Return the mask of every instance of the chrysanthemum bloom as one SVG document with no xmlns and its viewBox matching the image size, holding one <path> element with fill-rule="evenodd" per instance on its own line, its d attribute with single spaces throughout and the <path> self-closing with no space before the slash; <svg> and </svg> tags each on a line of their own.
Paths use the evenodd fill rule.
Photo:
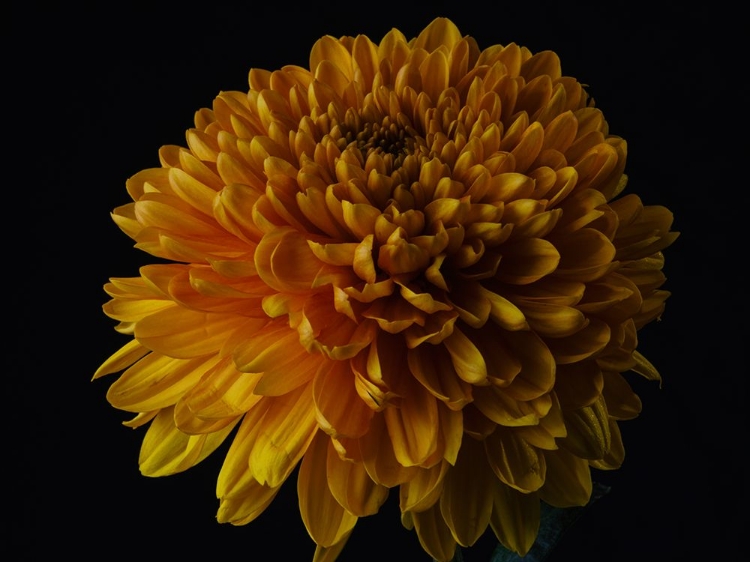
<svg viewBox="0 0 750 562">
<path fill-rule="evenodd" d="M 309 69 L 289 65 L 275 71 L 250 70 L 248 93 L 224 92 L 197 114 L 185 147 L 167 146 L 160 150 L 161 167 L 136 173 L 126 184 L 133 202 L 114 210 L 114 220 L 141 250 L 172 262 L 142 267 L 139 277 L 112 279 L 105 289 L 112 298 L 103 309 L 132 340 L 102 365 L 95 377 L 124 370 L 107 395 L 113 407 L 136 413 L 132 427 L 148 424 L 140 456 L 141 472 L 152 477 L 170 474 L 195 466 L 227 438 L 232 439 L 217 482 L 218 521 L 244 525 L 260 515 L 296 467 L 300 513 L 321 561 L 335 559 L 359 518 L 375 514 L 393 488 L 398 488 L 403 525 L 415 530 L 424 549 L 437 560 L 450 560 L 457 545 L 472 545 L 489 526 L 503 545 L 519 553 L 527 553 L 538 531 L 540 502 L 562 507 L 586 504 L 592 489 L 591 469 L 618 468 L 625 455 L 617 422 L 637 416 L 642 405 L 621 373 L 631 370 L 657 380 L 657 370 L 636 351 L 638 329 L 660 316 L 665 302 L 662 250 L 676 238 L 667 208 L 643 205 L 637 195 L 618 196 L 625 186 L 626 141 L 609 134 L 606 120 L 578 81 L 564 75 L 554 52 L 533 53 L 512 43 L 481 49 L 448 19 L 436 19 L 412 41 L 394 28 L 377 45 L 365 36 L 319 39 L 311 49 Z"/>
</svg>

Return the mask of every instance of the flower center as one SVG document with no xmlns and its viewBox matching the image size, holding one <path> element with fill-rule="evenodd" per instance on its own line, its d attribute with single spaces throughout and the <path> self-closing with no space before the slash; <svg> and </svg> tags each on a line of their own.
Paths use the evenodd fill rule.
<svg viewBox="0 0 750 562">
<path fill-rule="evenodd" d="M 360 131 L 355 134 L 349 145 L 359 149 L 365 161 L 372 153 L 381 154 L 392 167 L 400 168 L 406 155 L 415 153 L 417 143 L 424 145 L 424 140 L 420 138 L 411 126 L 401 126 L 391 120 L 389 116 L 385 116 L 381 123 L 365 123 Z"/>
</svg>

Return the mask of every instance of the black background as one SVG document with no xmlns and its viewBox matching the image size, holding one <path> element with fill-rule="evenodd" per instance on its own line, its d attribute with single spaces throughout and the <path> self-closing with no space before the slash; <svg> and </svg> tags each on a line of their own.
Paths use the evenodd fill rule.
<svg viewBox="0 0 750 562">
<path fill-rule="evenodd" d="M 745 227 L 748 175 L 746 170 L 747 132 L 741 16 L 719 2 L 702 9 L 613 2 L 592 5 L 466 2 L 421 4 L 377 3 L 245 3 L 238 8 L 210 2 L 135 10 L 114 4 L 91 9 L 34 7 L 9 8 L 4 39 L 5 85 L 4 199 L 7 297 L 5 399 L 6 464 L 5 541 L 11 559 L 158 559 L 310 560 L 314 549 L 297 512 L 294 476 L 262 517 L 244 528 L 217 524 L 214 487 L 224 448 L 192 470 L 168 478 L 150 479 L 138 474 L 137 459 L 143 432 L 119 425 L 129 416 L 110 407 L 104 397 L 113 377 L 89 382 L 98 365 L 125 342 L 101 310 L 108 277 L 137 275 L 137 267 L 150 262 L 110 220 L 109 210 L 128 201 L 125 179 L 143 168 L 158 166 L 157 151 L 162 144 L 182 144 L 196 109 L 209 106 L 219 90 L 247 90 L 247 70 L 307 63 L 310 47 L 318 37 L 365 34 L 377 42 L 393 26 L 412 38 L 436 16 L 448 16 L 483 47 L 516 42 L 536 52 L 550 48 L 560 55 L 564 73 L 586 83 L 614 133 L 628 140 L 628 192 L 638 193 L 645 203 L 669 206 L 682 237 L 667 251 L 667 289 L 673 292 L 662 320 L 641 331 L 639 349 L 661 370 L 664 386 L 632 378 L 645 407 L 641 417 L 621 425 L 628 457 L 620 471 L 596 476 L 613 488 L 571 528 L 548 561 L 731 560 L 740 542 L 746 493 L 746 351 L 747 319 Z M 400 527 L 395 490 L 379 515 L 360 520 L 340 560 L 427 560 L 414 534 Z M 466 560 L 488 560 L 493 543 L 490 535 L 466 553 Z"/>
</svg>

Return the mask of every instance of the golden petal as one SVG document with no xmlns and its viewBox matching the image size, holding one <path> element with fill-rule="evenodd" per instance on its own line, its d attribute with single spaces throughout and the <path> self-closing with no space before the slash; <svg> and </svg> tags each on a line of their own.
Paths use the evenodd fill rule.
<svg viewBox="0 0 750 562">
<path fill-rule="evenodd" d="M 420 543 L 425 551 L 437 562 L 449 562 L 453 560 L 457 545 L 455 540 L 441 513 L 438 505 L 433 506 L 424 511 L 418 512 L 407 512 L 417 534 Z"/>
<path fill-rule="evenodd" d="M 482 384 L 486 382 L 488 374 L 486 362 L 481 352 L 472 341 L 459 329 L 454 327 L 452 334 L 443 340 L 444 347 L 449 352 L 452 363 L 457 375 L 464 381 L 471 384 Z"/>
<path fill-rule="evenodd" d="M 526 494 L 517 491 L 499 482 L 492 486 L 493 507 L 490 524 L 497 539 L 508 549 L 524 557 L 534 544 L 537 537 L 540 521 L 540 503 L 537 493 Z"/>
<path fill-rule="evenodd" d="M 611 441 L 610 426 L 606 403 L 603 397 L 600 397 L 590 405 L 570 410 L 563 410 L 566 426 L 568 430 L 568 435 L 560 441 L 560 445 L 578 457 L 593 460 L 602 459 L 610 449 Z"/>
<path fill-rule="evenodd" d="M 201 356 L 218 351 L 232 332 L 244 324 L 245 318 L 228 314 L 215 314 L 190 310 L 180 307 L 170 307 L 156 312 L 138 321 L 135 327 L 135 336 L 143 345 L 152 350 L 176 358 L 189 358 Z"/>
<path fill-rule="evenodd" d="M 352 46 L 352 56 L 353 78 L 362 85 L 363 90 L 366 92 L 371 90 L 374 78 L 379 66 L 379 62 L 377 46 L 372 43 L 369 38 L 363 35 L 360 35 L 356 37 Z"/>
<path fill-rule="evenodd" d="M 514 240 L 501 247 L 503 259 L 498 270 L 497 278 L 503 282 L 515 284 L 529 284 L 551 273 L 557 269 L 561 256 L 557 249 L 547 240 L 536 238 Z"/>
<path fill-rule="evenodd" d="M 165 408 L 153 419 L 144 437 L 139 457 L 139 466 L 143 475 L 155 477 L 168 475 L 181 472 L 197 464 L 203 460 L 221 444 L 235 426 L 231 423 L 222 429 L 206 435 L 188 435 L 177 429 L 174 421 L 173 408 Z"/>
<path fill-rule="evenodd" d="M 440 94 L 449 86 L 450 72 L 448 59 L 444 51 L 442 49 L 435 50 L 420 64 L 419 69 L 422 76 L 422 84 L 425 91 L 434 104 L 437 104 Z"/>
<path fill-rule="evenodd" d="M 390 488 L 400 485 L 414 478 L 419 470 L 416 466 L 406 467 L 399 463 L 394 452 L 393 446 L 385 424 L 384 415 L 375 415 L 372 420 L 369 432 L 359 440 L 361 458 L 367 472 L 374 482 Z"/>
<path fill-rule="evenodd" d="M 456 25 L 450 20 L 446 18 L 440 17 L 432 20 L 430 24 L 423 30 L 419 34 L 410 46 L 414 49 L 422 49 L 431 52 L 442 46 L 452 49 L 455 44 L 460 41 L 462 37 L 460 32 Z"/>
<path fill-rule="evenodd" d="M 445 403 L 450 408 L 458 411 L 466 404 L 472 401 L 472 388 L 470 384 L 457 377 L 455 369 L 451 367 L 449 354 L 440 346 L 432 349 L 422 344 L 414 349 L 410 349 L 407 356 L 409 368 L 413 376 L 434 396 Z"/>
<path fill-rule="evenodd" d="M 399 505 L 402 513 L 407 511 L 420 512 L 430 508 L 439 500 L 442 490 L 444 477 L 450 466 L 448 462 L 443 462 L 430 468 L 420 469 L 413 478 L 399 487 L 400 500 Z"/>
<path fill-rule="evenodd" d="M 230 357 L 226 357 L 213 368 L 207 371 L 196 385 L 183 395 L 178 404 L 183 405 L 192 415 L 211 420 L 218 420 L 240 416 L 249 410 L 261 400 L 261 396 L 253 393 L 261 374 L 241 373 L 236 369 Z M 178 423 L 180 429 L 186 430 Z"/>
<path fill-rule="evenodd" d="M 584 328 L 588 322 L 587 318 L 579 309 L 570 307 L 538 302 L 526 302 L 523 307 L 523 314 L 532 330 L 543 337 L 562 337 L 571 335 Z"/>
<path fill-rule="evenodd" d="M 313 46 L 310 53 L 309 62 L 309 68 L 314 73 L 323 60 L 331 61 L 350 81 L 353 78 L 351 60 L 351 55 L 343 44 L 335 38 L 331 36 L 324 36 L 317 41 Z"/>
<path fill-rule="evenodd" d="M 174 192 L 183 200 L 187 202 L 197 210 L 208 216 L 212 216 L 213 203 L 216 191 L 202 183 L 182 170 L 172 167 L 169 171 L 169 178 L 170 184 Z"/>
<path fill-rule="evenodd" d="M 578 457 L 564 449 L 544 452 L 547 465 L 547 474 L 544 486 L 540 489 L 539 494 L 540 499 L 555 507 L 567 507 L 582 506 L 588 503 L 593 488 L 589 466 L 587 461 Z"/>
<path fill-rule="evenodd" d="M 439 504 L 441 513 L 453 536 L 457 543 L 463 546 L 473 545 L 486 529 L 491 517 L 493 506 L 493 495 L 489 492 L 496 478 L 485 460 L 484 448 L 481 442 L 469 438 L 464 440 L 456 465 L 449 469 L 445 477 Z"/>
<path fill-rule="evenodd" d="M 249 469 L 253 476 L 259 483 L 272 487 L 277 487 L 283 483 L 303 456 L 318 429 L 315 420 L 315 411 L 312 400 L 311 385 L 305 385 L 283 396 L 275 398 L 270 404 L 261 424 L 260 432 L 248 458 Z"/>
<path fill-rule="evenodd" d="M 334 63 L 329 60 L 322 60 L 315 69 L 315 79 L 324 83 L 333 88 L 339 96 L 343 96 L 343 94 L 350 81 L 346 74 L 339 69 Z"/>
<path fill-rule="evenodd" d="M 208 239 L 220 239 L 226 235 L 216 224 L 212 217 L 200 214 L 185 203 L 175 197 L 161 194 L 149 193 L 135 203 L 135 217 L 142 226 L 147 227 L 151 226 L 167 232 L 179 233 L 190 236 Z"/>
<path fill-rule="evenodd" d="M 504 428 L 499 428 L 484 440 L 486 456 L 490 466 L 498 478 L 505 484 L 523 493 L 535 492 L 543 485 L 546 474 L 546 463 L 544 454 L 518 435 L 515 431 Z"/>
<path fill-rule="evenodd" d="M 402 466 L 417 466 L 425 464 L 430 457 L 436 452 L 439 442 L 439 424 L 437 403 L 434 397 L 415 380 L 407 376 L 405 382 L 400 406 L 387 408 L 382 412 L 391 441 L 395 457 Z"/>
<path fill-rule="evenodd" d="M 620 468 L 625 458 L 625 452 L 620 430 L 616 421 L 613 417 L 609 417 L 609 431 L 611 438 L 610 448 L 603 458 L 589 461 L 590 466 L 602 470 L 612 470 Z"/>
<path fill-rule="evenodd" d="M 226 455 L 217 480 L 216 494 L 219 499 L 230 497 L 237 497 L 245 495 L 248 486 L 255 491 L 259 484 L 248 468 L 248 459 L 253 448 L 254 448 L 262 427 L 260 423 L 267 411 L 272 400 L 261 398 L 243 417 Z M 250 495 L 255 495 L 252 491 Z"/>
<path fill-rule="evenodd" d="M 531 80 L 538 76 L 547 75 L 554 79 L 559 79 L 561 76 L 561 64 L 558 56 L 554 51 L 546 50 L 535 54 L 523 62 L 519 73 L 526 78 L 527 81 Z"/>
<path fill-rule="evenodd" d="M 167 407 L 175 404 L 179 398 L 195 385 L 205 373 L 216 365 L 218 358 L 214 356 L 185 359 L 176 359 L 155 353 L 150 353 L 127 369 L 110 387 L 107 393 L 107 399 L 116 408 L 133 412 L 149 411 Z"/>
<path fill-rule="evenodd" d="M 282 227 L 264 235 L 255 252 L 255 264 L 259 275 L 267 285 L 279 291 L 286 292 L 299 292 L 308 291 L 324 265 L 316 258 L 303 235 L 289 228 Z"/>
<path fill-rule="evenodd" d="M 576 409 L 592 405 L 601 395 L 604 384 L 604 377 L 601 369 L 595 360 L 585 360 L 579 362 L 557 365 L 555 390 L 558 398 L 565 409 Z"/>
<path fill-rule="evenodd" d="M 543 340 L 536 333 L 524 331 L 508 332 L 503 335 L 505 346 L 512 351 L 515 358 L 514 362 L 520 363 L 520 371 L 505 390 L 508 395 L 518 400 L 529 401 L 545 396 L 552 388 L 555 382 L 556 364 L 555 358 Z"/>
<path fill-rule="evenodd" d="M 334 447 L 333 443 L 329 441 L 327 459 L 327 479 L 329 488 L 332 495 L 341 506 L 348 512 L 358 517 L 362 517 L 375 514 L 386 500 L 388 495 L 388 488 L 373 482 L 367 473 L 362 463 L 342 460 Z"/>
<path fill-rule="evenodd" d="M 602 395 L 606 402 L 608 411 L 610 416 L 617 420 L 624 420 L 633 419 L 639 415 L 642 409 L 642 402 L 638 395 L 634 392 L 629 384 L 622 374 L 615 372 L 610 372 L 606 371 L 603 373 L 604 379 L 604 385 L 602 391 Z"/>
<path fill-rule="evenodd" d="M 220 503 L 217 515 L 218 523 L 229 523 L 233 525 L 244 525 L 250 523 L 262 514 L 278 493 L 280 487 L 273 488 L 259 484 L 256 480 L 251 480 L 243 487 L 242 491 L 230 497 L 220 497 Z"/>
<path fill-rule="evenodd" d="M 347 362 L 324 362 L 320 366 L 313 383 L 313 398 L 315 406 L 317 423 L 323 431 L 336 438 L 346 437 L 351 438 L 358 438 L 367 433 L 374 411 L 359 397 L 355 383 L 355 376 Z"/>
<path fill-rule="evenodd" d="M 343 535 L 341 539 L 333 545 L 327 547 L 319 545 L 316 545 L 316 547 L 312 562 L 335 562 L 344 548 L 348 540 L 351 535 L 352 531 L 350 531 Z"/>
<path fill-rule="evenodd" d="M 329 437 L 319 431 L 310 444 L 300 466 L 297 487 L 300 512 L 306 529 L 317 545 L 324 547 L 331 547 L 342 541 L 353 530 L 358 518 L 345 510 L 336 500 L 329 489 L 327 474 L 327 455 Z"/>
<path fill-rule="evenodd" d="M 595 318 L 591 318 L 587 326 L 573 335 L 561 338 L 548 338 L 545 342 L 558 364 L 566 364 L 581 361 L 593 355 L 604 348 L 610 340 L 611 330 L 607 324 Z"/>
<path fill-rule="evenodd" d="M 113 354 L 98 368 L 93 377 L 92 380 L 98 379 L 99 377 L 118 372 L 128 367 L 140 359 L 150 351 L 137 341 L 133 339 L 126 344 Z"/>
<path fill-rule="evenodd" d="M 485 416 L 495 424 L 508 427 L 518 427 L 534 425 L 538 424 L 541 416 L 539 412 L 532 403 L 518 400 L 508 395 L 503 389 L 491 384 L 491 386 L 477 387 L 473 389 L 474 406 Z"/>
</svg>

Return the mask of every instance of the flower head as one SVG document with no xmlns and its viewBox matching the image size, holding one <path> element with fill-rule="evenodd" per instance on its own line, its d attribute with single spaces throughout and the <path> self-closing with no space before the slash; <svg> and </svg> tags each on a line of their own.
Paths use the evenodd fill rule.
<svg viewBox="0 0 750 562">
<path fill-rule="evenodd" d="M 457 545 L 472 545 L 489 526 L 506 548 L 527 553 L 537 534 L 540 500 L 559 507 L 585 504 L 592 490 L 591 469 L 617 469 L 625 455 L 617 422 L 637 416 L 642 405 L 622 373 L 631 370 L 657 380 L 657 370 L 636 350 L 638 329 L 660 316 L 665 300 L 662 250 L 676 238 L 667 208 L 643 205 L 636 195 L 619 196 L 625 186 L 626 142 L 608 132 L 607 121 L 579 82 L 562 74 L 559 58 L 550 51 L 535 54 L 513 43 L 482 49 L 451 22 L 440 17 L 410 41 L 395 28 L 376 44 L 365 36 L 319 39 L 311 49 L 309 66 L 249 71 L 249 92 L 221 92 L 210 109 L 198 110 L 185 147 L 165 146 L 160 151 L 161 168 L 140 171 L 126 182 L 133 202 L 116 209 L 112 218 L 140 249 L 169 262 L 142 267 L 138 278 L 113 278 L 105 287 L 111 299 L 103 309 L 132 340 L 103 364 L 95 376 L 124 371 L 106 395 L 114 407 L 138 414 L 127 426 L 148 425 L 140 456 L 141 472 L 152 477 L 175 473 L 199 463 L 226 439 L 232 439 L 217 482 L 218 521 L 244 525 L 261 514 L 296 467 L 300 512 L 320 560 L 336 558 L 359 518 L 375 514 L 393 488 L 398 489 L 403 525 L 415 530 L 424 549 L 437 560 L 450 560 Z"/>
</svg>

